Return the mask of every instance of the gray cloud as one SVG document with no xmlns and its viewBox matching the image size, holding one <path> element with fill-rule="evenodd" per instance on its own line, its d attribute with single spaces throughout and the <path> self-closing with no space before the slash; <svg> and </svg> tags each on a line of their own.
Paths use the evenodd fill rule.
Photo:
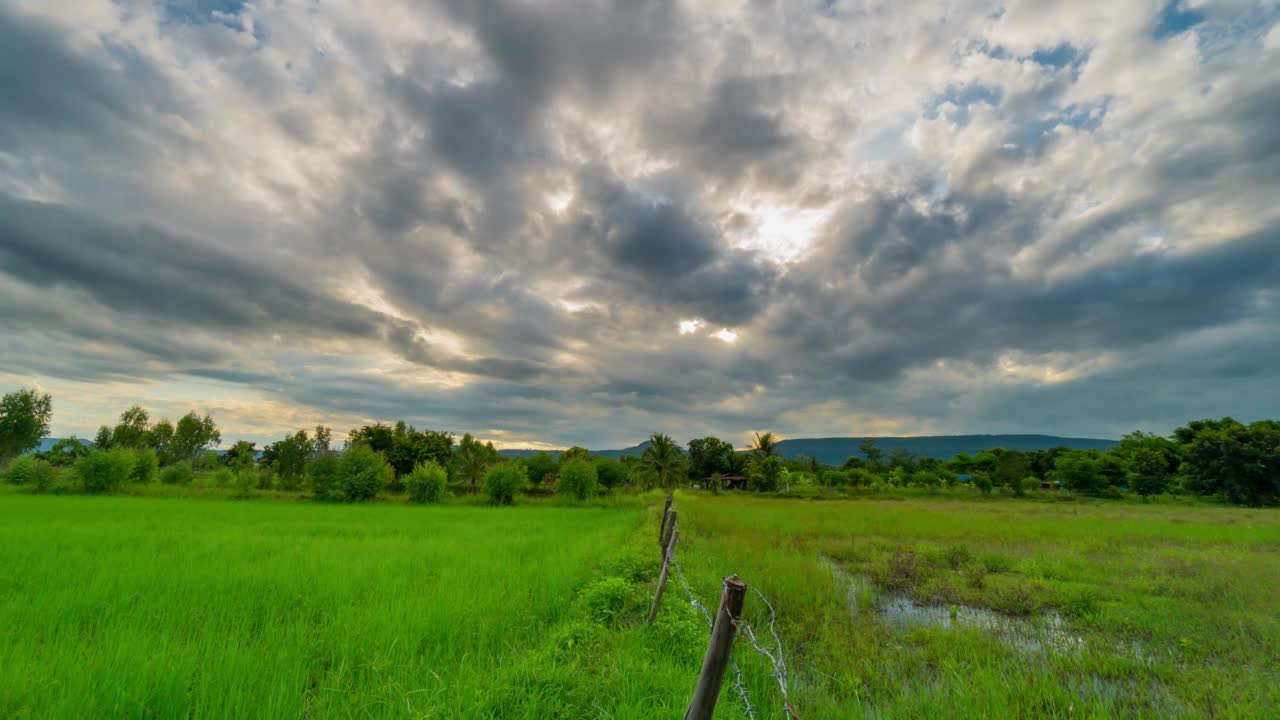
<svg viewBox="0 0 1280 720">
<path fill-rule="evenodd" d="M 291 1 L 234 8 L 216 18 L 197 6 L 154 16 L 112 4 L 108 12 L 78 16 L 76 2 L 0 9 L 0 330 L 0 365 L 27 378 L 162 384 L 175 396 L 215 382 L 270 404 L 345 420 L 398 417 L 455 431 L 481 429 L 499 439 L 620 446 L 664 427 L 680 436 L 774 428 L 791 435 L 1022 430 L 1105 435 L 1139 423 L 1161 431 L 1191 415 L 1270 413 L 1277 400 L 1269 364 L 1280 280 L 1280 219 L 1273 202 L 1280 185 L 1280 81 L 1264 70 L 1280 60 L 1274 14 L 1252 9 L 1253 30 L 1237 32 L 1224 9 L 1170 37 L 1152 38 L 1152 14 L 1120 2 L 1086 27 L 1047 3 L 995 15 L 983 4 L 936 5 L 912 4 L 878 10 L 758 3 L 736 14 L 696 3 L 609 0 L 536 4 L 489 0 L 343 12 Z"/>
</svg>

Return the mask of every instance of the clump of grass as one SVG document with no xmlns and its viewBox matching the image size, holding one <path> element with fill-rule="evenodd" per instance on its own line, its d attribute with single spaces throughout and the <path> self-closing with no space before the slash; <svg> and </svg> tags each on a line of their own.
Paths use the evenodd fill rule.
<svg viewBox="0 0 1280 720">
<path fill-rule="evenodd" d="M 958 570 L 965 566 L 969 565 L 973 560 L 973 554 L 966 545 L 960 544 L 949 546 L 944 555 L 947 566 L 953 570 Z"/>
</svg>

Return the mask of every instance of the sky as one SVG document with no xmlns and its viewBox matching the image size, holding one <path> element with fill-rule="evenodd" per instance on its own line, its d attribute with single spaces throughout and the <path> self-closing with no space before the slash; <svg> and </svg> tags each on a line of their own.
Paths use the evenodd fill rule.
<svg viewBox="0 0 1280 720">
<path fill-rule="evenodd" d="M 54 395 L 53 436 L 88 435 L 135 402 L 159 418 L 209 411 L 230 440 L 266 441 L 321 422 L 343 432 L 369 421 L 404 419 L 417 427 L 471 433 L 505 447 L 624 447 L 662 430 L 680 441 L 713 433 L 742 446 L 753 430 L 789 437 L 1025 432 L 1113 438 L 1137 428 L 1165 434 L 1189 419 L 1230 415 L 1243 420 L 1280 416 L 1280 9 L 1275 0 L 739 1 L 256 0 L 3 0 L 0 4 L 0 390 L 36 385 Z"/>
</svg>

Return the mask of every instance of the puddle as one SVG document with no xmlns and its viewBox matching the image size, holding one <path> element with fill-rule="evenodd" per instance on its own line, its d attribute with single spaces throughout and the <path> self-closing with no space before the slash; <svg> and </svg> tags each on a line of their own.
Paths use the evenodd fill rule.
<svg viewBox="0 0 1280 720">
<path fill-rule="evenodd" d="M 873 581 L 864 576 L 851 574 L 834 561 L 824 557 L 822 561 L 831 572 L 834 580 L 845 588 L 847 608 L 854 617 L 871 613 L 890 626 L 902 630 L 918 627 L 932 627 L 944 629 L 977 628 L 995 635 L 1006 645 L 1029 654 L 1063 654 L 1080 652 L 1086 648 L 1086 641 L 1071 630 L 1066 620 L 1055 609 L 1027 618 L 1014 618 L 985 608 L 962 605 L 937 605 L 921 604 L 904 594 L 880 590 Z"/>
</svg>

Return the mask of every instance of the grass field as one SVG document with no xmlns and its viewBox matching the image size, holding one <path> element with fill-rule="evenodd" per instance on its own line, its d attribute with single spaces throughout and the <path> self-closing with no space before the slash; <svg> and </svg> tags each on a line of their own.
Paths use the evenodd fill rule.
<svg viewBox="0 0 1280 720">
<path fill-rule="evenodd" d="M 1070 717 L 1280 717 L 1280 514 L 1274 510 L 1095 503 L 934 500 L 839 502 L 772 501 L 749 498 L 687 498 L 682 501 L 686 564 L 699 568 L 704 596 L 716 591 L 709 567 L 733 568 L 773 600 L 790 643 L 796 698 L 805 718 Z"/>
<path fill-rule="evenodd" d="M 0 502 L 0 717 L 69 718 L 166 717 L 651 718 L 681 715 L 705 647 L 706 629 L 674 579 L 656 627 L 642 625 L 657 560 L 655 508 L 330 506 L 308 502 L 9 495 Z M 793 699 L 803 718 L 1070 717 L 1278 717 L 1280 653 L 1280 514 L 1268 510 L 956 499 L 808 501 L 680 495 L 682 565 L 701 601 L 714 604 L 721 576 L 735 571 L 774 601 L 787 651 Z M 781 717 L 781 700 L 767 664 L 739 644 L 737 655 L 759 717 Z M 744 718 L 742 703 L 726 690 L 717 718 Z M 748 616 L 763 629 L 762 604 L 749 595 Z"/>
</svg>

